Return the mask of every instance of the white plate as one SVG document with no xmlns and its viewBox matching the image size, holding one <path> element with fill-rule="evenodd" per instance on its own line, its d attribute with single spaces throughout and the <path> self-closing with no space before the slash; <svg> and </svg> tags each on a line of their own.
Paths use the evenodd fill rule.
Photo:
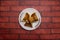
<svg viewBox="0 0 60 40">
<path fill-rule="evenodd" d="M 32 8 L 27 8 L 23 10 L 22 11 L 19 15 L 19 23 L 21 26 L 23 28 L 27 30 L 33 30 L 37 28 L 38 28 L 41 23 L 41 15 L 40 14 L 36 9 Z M 24 26 L 25 22 L 21 22 L 21 21 L 25 15 L 26 13 L 27 11 L 30 15 L 35 12 L 38 18 L 38 21 L 33 23 L 32 24 L 32 28 L 30 27 Z"/>
</svg>

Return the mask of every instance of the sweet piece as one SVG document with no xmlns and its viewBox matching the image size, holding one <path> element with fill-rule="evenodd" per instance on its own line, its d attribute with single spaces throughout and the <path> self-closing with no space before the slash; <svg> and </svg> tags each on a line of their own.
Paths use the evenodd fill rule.
<svg viewBox="0 0 60 40">
<path fill-rule="evenodd" d="M 34 18 L 34 21 L 38 21 L 38 19 L 35 13 L 34 13 L 30 16 Z"/>
<path fill-rule="evenodd" d="M 25 21 L 29 19 L 29 15 L 30 14 L 26 13 L 24 19 L 23 17 L 23 21 Z"/>
<path fill-rule="evenodd" d="M 31 16 L 27 13 L 26 12 L 24 19 L 23 17 L 23 22 L 25 22 L 24 26 L 32 27 L 32 23 L 38 21 L 38 19 L 35 13 L 34 12 Z"/>
<path fill-rule="evenodd" d="M 30 27 L 32 27 L 32 24 L 29 22 L 28 24 L 27 22 L 23 25 Z"/>
<path fill-rule="evenodd" d="M 31 23 L 35 22 L 34 21 L 34 18 L 33 17 L 29 17 L 30 24 Z"/>
</svg>

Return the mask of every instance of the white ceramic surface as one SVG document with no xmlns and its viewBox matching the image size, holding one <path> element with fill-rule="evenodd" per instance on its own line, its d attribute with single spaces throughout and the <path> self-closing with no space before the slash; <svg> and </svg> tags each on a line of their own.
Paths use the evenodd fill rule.
<svg viewBox="0 0 60 40">
<path fill-rule="evenodd" d="M 27 8 L 21 11 L 23 12 L 20 12 L 19 17 L 19 23 L 23 29 L 24 28 L 26 30 L 33 30 L 41 26 L 39 26 L 41 23 L 41 15 L 40 14 L 36 9 L 32 8 Z M 39 21 L 32 23 L 32 28 L 30 27 L 24 26 L 25 22 L 21 22 L 24 17 L 26 13 L 27 11 L 30 15 L 34 13 L 35 12 L 38 18 L 38 20 Z"/>
</svg>

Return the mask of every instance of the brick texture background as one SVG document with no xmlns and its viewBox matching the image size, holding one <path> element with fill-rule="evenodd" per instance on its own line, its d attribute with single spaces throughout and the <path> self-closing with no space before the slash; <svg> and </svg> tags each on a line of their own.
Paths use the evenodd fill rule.
<svg viewBox="0 0 60 40">
<path fill-rule="evenodd" d="M 59 40 L 60 38 L 60 0 L 0 0 L 0 40 Z M 27 31 L 21 28 L 21 27 L 18 22 L 18 18 L 19 14 L 23 9 L 28 8 L 30 7 L 37 9 L 40 13 L 41 13 L 42 19 L 41 18 L 42 22 L 41 25 L 35 30 L 31 31 Z"/>
</svg>

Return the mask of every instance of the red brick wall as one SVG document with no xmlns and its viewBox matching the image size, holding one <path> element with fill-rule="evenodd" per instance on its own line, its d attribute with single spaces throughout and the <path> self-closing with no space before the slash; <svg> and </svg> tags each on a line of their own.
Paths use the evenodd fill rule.
<svg viewBox="0 0 60 40">
<path fill-rule="evenodd" d="M 58 40 L 60 39 L 60 0 L 0 0 L 0 40 L 11 40 L 9 39 L 14 40 L 25 40 L 23 39 L 28 40 L 45 40 L 43 39 L 48 40 L 52 40 L 50 39 L 55 40 L 55 39 Z M 21 28 L 21 27 L 18 22 L 18 18 L 19 14 L 24 8 L 29 8 L 27 7 L 31 7 L 36 9 L 41 13 L 42 19 L 41 18 L 42 22 L 41 25 L 35 30 L 31 31 L 27 31 Z"/>
</svg>

